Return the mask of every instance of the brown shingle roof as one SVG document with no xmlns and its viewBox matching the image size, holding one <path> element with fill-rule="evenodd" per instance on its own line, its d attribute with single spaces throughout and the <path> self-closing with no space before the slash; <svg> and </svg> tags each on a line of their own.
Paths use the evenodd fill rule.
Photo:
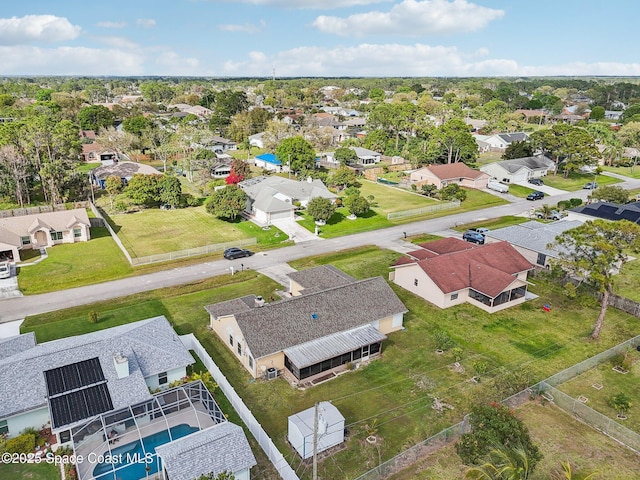
<svg viewBox="0 0 640 480">
<path fill-rule="evenodd" d="M 436 240 L 420 244 L 420 247 L 437 255 L 441 255 L 456 252 L 467 250 L 474 248 L 474 245 L 454 237 L 447 237 Z"/>
</svg>

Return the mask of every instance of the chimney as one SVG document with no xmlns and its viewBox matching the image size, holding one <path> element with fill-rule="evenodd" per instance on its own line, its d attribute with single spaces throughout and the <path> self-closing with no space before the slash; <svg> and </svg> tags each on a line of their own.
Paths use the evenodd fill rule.
<svg viewBox="0 0 640 480">
<path fill-rule="evenodd" d="M 254 301 L 254 306 L 256 307 L 260 307 L 264 306 L 265 302 L 262 296 L 256 296 L 255 300 Z"/>
<path fill-rule="evenodd" d="M 114 365 L 116 370 L 117 378 L 121 379 L 129 376 L 129 365 L 127 357 L 118 353 L 114 357 Z"/>
</svg>

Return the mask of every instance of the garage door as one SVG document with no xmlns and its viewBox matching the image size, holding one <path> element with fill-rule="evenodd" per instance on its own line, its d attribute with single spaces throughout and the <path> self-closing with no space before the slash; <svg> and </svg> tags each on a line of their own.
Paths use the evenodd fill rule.
<svg viewBox="0 0 640 480">
<path fill-rule="evenodd" d="M 284 219 L 291 219 L 292 215 L 291 210 L 286 210 L 288 211 L 276 212 L 272 212 L 270 215 L 270 220 L 272 221 Z"/>
</svg>

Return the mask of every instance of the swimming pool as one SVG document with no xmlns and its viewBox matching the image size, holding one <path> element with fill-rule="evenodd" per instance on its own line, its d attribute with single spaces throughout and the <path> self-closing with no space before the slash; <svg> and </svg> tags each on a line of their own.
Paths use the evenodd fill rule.
<svg viewBox="0 0 640 480">
<path fill-rule="evenodd" d="M 116 448 L 111 449 L 111 458 L 116 461 L 109 463 L 98 463 L 93 471 L 93 475 L 96 480 L 139 480 L 158 471 L 158 464 L 155 453 L 156 447 L 198 431 L 200 429 L 184 423 L 170 428 L 172 438 L 166 430 L 153 434 L 142 439 Z"/>
</svg>

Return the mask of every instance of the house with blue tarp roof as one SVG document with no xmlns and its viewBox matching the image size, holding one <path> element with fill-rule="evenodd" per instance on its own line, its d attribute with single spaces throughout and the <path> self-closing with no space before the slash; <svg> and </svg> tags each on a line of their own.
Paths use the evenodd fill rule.
<svg viewBox="0 0 640 480">
<path fill-rule="evenodd" d="M 259 155 L 255 157 L 255 166 L 268 170 L 276 172 L 288 172 L 289 170 L 288 165 L 283 165 L 283 163 L 275 154 L 271 153 L 264 153 L 266 154 Z"/>
</svg>

